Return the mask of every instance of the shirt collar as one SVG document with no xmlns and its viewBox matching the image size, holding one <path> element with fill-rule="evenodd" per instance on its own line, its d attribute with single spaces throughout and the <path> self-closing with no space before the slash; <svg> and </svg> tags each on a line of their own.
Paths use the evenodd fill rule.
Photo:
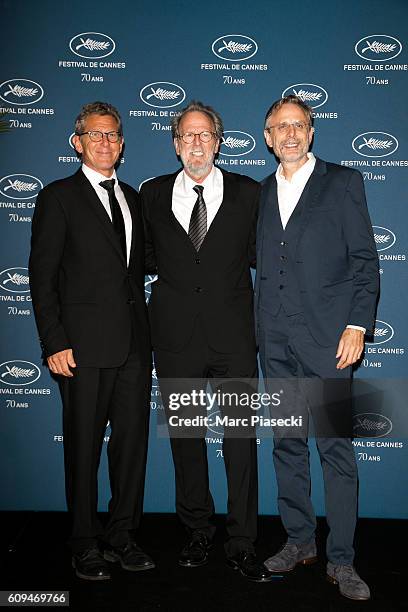
<svg viewBox="0 0 408 612">
<path fill-rule="evenodd" d="M 311 152 L 307 152 L 308 161 L 299 168 L 293 175 L 291 181 L 287 181 L 283 173 L 282 164 L 279 164 L 276 173 L 276 177 L 278 184 L 289 183 L 293 185 L 298 186 L 306 183 L 313 171 L 315 166 L 316 160 L 315 156 Z"/>
<path fill-rule="evenodd" d="M 82 170 L 85 175 L 91 183 L 93 187 L 99 186 L 100 181 L 108 180 L 107 177 L 96 171 L 92 169 L 88 166 L 86 164 L 82 164 Z M 114 169 L 110 179 L 117 179 L 116 172 Z"/>
<path fill-rule="evenodd" d="M 191 178 L 183 169 L 182 174 L 181 184 L 186 194 L 191 195 L 191 191 L 195 185 L 202 185 L 205 189 L 206 187 L 210 188 L 210 189 L 214 187 L 214 183 L 216 179 L 216 169 L 214 164 L 209 174 L 202 183 L 198 183 Z"/>
</svg>

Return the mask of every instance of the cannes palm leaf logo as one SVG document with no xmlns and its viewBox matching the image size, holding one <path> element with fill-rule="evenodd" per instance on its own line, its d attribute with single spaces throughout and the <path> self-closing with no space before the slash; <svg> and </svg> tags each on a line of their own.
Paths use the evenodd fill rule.
<svg viewBox="0 0 408 612">
<path fill-rule="evenodd" d="M 367 40 L 365 41 L 367 46 L 362 49 L 360 53 L 365 53 L 366 51 L 370 51 L 377 54 L 393 52 L 397 46 L 396 44 L 388 44 L 379 42 L 375 40 L 371 43 Z"/>
<path fill-rule="evenodd" d="M 75 49 L 78 50 L 81 48 L 85 48 L 90 51 L 101 50 L 107 50 L 111 43 L 108 41 L 97 41 L 89 37 L 84 40 L 81 36 L 80 40 L 81 44 L 75 46 Z"/>
<path fill-rule="evenodd" d="M 387 322 L 382 320 L 376 319 L 372 335 L 372 339 L 368 341 L 375 345 L 382 344 L 388 342 L 393 338 L 395 333 L 394 328 Z"/>
<path fill-rule="evenodd" d="M 364 413 L 353 416 L 353 424 L 354 434 L 359 437 L 367 437 L 367 433 L 372 437 L 383 437 L 387 435 L 392 431 L 393 427 L 392 421 L 387 417 L 381 414 L 371 413 Z"/>
<path fill-rule="evenodd" d="M 392 134 L 380 131 L 369 131 L 358 135 L 352 141 L 351 146 L 356 153 L 364 157 L 369 157 L 376 158 L 389 156 L 396 152 L 399 146 L 397 138 Z"/>
<path fill-rule="evenodd" d="M 10 189 L 12 189 L 18 192 L 23 192 L 23 191 L 27 192 L 34 191 L 38 188 L 38 184 L 36 183 L 31 183 L 18 180 L 10 181 L 12 180 L 8 179 L 9 186 L 8 184 L 5 188 L 4 186 L 4 191 L 6 191 Z"/>
<path fill-rule="evenodd" d="M 240 53 L 247 52 L 251 50 L 253 46 L 252 44 L 238 43 L 232 40 L 231 39 L 228 43 L 223 39 L 222 41 L 224 45 L 216 50 L 220 53 L 224 50 L 226 50 L 234 54 L 236 53 Z"/>
<path fill-rule="evenodd" d="M 374 330 L 374 337 L 379 338 L 385 337 L 389 332 L 390 331 L 386 328 L 376 327 Z"/>
<path fill-rule="evenodd" d="M 360 150 L 365 147 L 367 147 L 373 150 L 383 149 L 387 149 L 391 147 L 394 143 L 390 140 L 382 140 L 370 137 L 369 139 L 363 137 L 363 143 L 358 146 L 359 151 Z"/>
<path fill-rule="evenodd" d="M 368 431 L 373 431 L 373 430 L 377 431 L 379 427 L 379 424 L 375 421 L 365 418 L 357 417 L 356 420 L 356 426 L 360 427 L 365 430 Z"/>
<path fill-rule="evenodd" d="M 256 144 L 255 140 L 251 134 L 240 130 L 226 130 L 221 140 L 220 156 L 237 157 L 249 154 L 255 148 Z"/>
<path fill-rule="evenodd" d="M 258 45 L 256 41 L 248 36 L 241 34 L 232 34 L 225 34 L 214 40 L 211 46 L 212 52 L 218 57 L 227 61 L 236 61 L 238 62 L 246 60 L 254 56 L 258 50 Z"/>
<path fill-rule="evenodd" d="M 227 137 L 222 139 L 222 144 L 231 149 L 239 148 L 243 148 L 247 147 L 250 143 L 250 140 L 240 139 L 231 137 Z"/>
<path fill-rule="evenodd" d="M 310 102 L 319 101 L 322 97 L 322 93 L 320 92 L 312 92 L 301 89 L 297 91 L 293 88 L 293 93 L 300 99 L 305 102 Z"/>
<path fill-rule="evenodd" d="M 376 246 L 378 252 L 383 251 L 388 249 L 392 247 L 396 242 L 397 238 L 393 231 L 388 228 L 380 226 L 373 225 L 373 233 Z"/>
<path fill-rule="evenodd" d="M 388 235 L 384 234 L 378 234 L 374 233 L 374 237 L 376 244 L 380 244 L 381 245 L 386 244 L 390 241 L 391 237 L 388 233 Z"/>
<path fill-rule="evenodd" d="M 21 274 L 15 273 L 12 275 L 8 273 L 7 276 L 8 278 L 3 282 L 3 286 L 9 283 L 20 286 L 23 285 L 28 285 L 29 283 L 29 277 Z"/>
<path fill-rule="evenodd" d="M 38 366 L 31 362 L 23 360 L 11 360 L 0 364 L 0 382 L 13 387 L 30 385 L 37 381 L 41 377 L 41 372 Z"/>
<path fill-rule="evenodd" d="M 155 90 L 152 86 L 150 89 L 152 93 L 146 96 L 146 99 L 149 99 L 153 97 L 159 100 L 177 100 L 177 99 L 180 95 L 180 91 L 171 90 L 167 90 L 159 87 Z"/>
<path fill-rule="evenodd" d="M 372 34 L 374 35 L 363 36 L 355 45 L 354 49 L 357 55 L 366 61 L 370 61 L 383 62 L 388 61 L 398 56 L 402 51 L 402 43 L 396 38 L 387 34 Z"/>
<path fill-rule="evenodd" d="M 35 374 L 35 370 L 34 369 L 30 369 L 20 368 L 14 365 L 11 369 L 9 366 L 6 366 L 6 371 L 1 374 L 1 378 L 5 378 L 6 376 L 10 376 L 14 378 L 28 378 L 34 375 Z"/>
<path fill-rule="evenodd" d="M 4 93 L 5 97 L 11 94 L 15 96 L 20 98 L 23 97 L 31 97 L 37 95 L 39 89 L 35 88 L 28 88 L 18 85 L 10 86 L 12 85 L 8 84 L 9 90 Z"/>
<path fill-rule="evenodd" d="M 180 85 L 176 83 L 168 81 L 157 81 L 146 84 L 140 91 L 139 94 L 141 100 L 148 105 L 157 108 L 168 108 L 177 106 L 183 102 L 186 97 L 186 93 Z"/>
</svg>

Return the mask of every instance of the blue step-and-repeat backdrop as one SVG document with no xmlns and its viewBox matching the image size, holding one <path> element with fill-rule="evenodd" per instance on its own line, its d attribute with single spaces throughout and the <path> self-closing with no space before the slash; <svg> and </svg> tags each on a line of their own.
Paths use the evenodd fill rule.
<svg viewBox="0 0 408 612">
<path fill-rule="evenodd" d="M 356 375 L 359 379 L 354 441 L 360 476 L 360 516 L 407 518 L 408 494 L 403 482 L 408 463 L 408 435 L 405 415 L 408 390 L 406 383 L 408 337 L 407 260 L 408 247 L 407 174 L 408 161 L 407 104 L 408 54 L 408 6 L 406 0 L 296 0 L 286 3 L 276 0 L 208 0 L 204 3 L 132 0 L 80 2 L 76 0 L 1 0 L 2 54 L 0 81 L 0 117 L 10 129 L 0 135 L 0 324 L 0 432 L 1 510 L 65 510 L 60 399 L 56 383 L 42 364 L 30 297 L 27 270 L 31 221 L 39 188 L 52 180 L 74 173 L 80 165 L 71 143 L 74 119 L 83 103 L 101 99 L 117 106 L 123 117 L 126 146 L 119 176 L 137 188 L 148 178 L 173 171 L 178 167 L 169 129 L 170 118 L 193 98 L 214 106 L 224 118 L 225 132 L 217 164 L 223 168 L 262 179 L 276 168 L 275 158 L 268 152 L 263 139 L 263 119 L 268 106 L 283 94 L 294 93 L 314 107 L 316 133 L 312 150 L 321 157 L 362 171 L 380 259 L 381 293 L 374 338 L 366 345 L 365 357 Z M 153 380 L 151 431 L 144 510 L 169 512 L 174 510 L 173 470 L 168 440 L 156 436 L 157 380 Z M 259 441 L 260 512 L 276 515 L 276 486 L 272 463 L 271 439 Z M 218 512 L 226 512 L 226 486 L 220 437 L 207 437 L 212 488 Z M 313 497 L 317 511 L 324 514 L 324 498 L 320 466 L 314 448 L 311 457 L 313 473 Z M 104 455 L 100 475 L 100 507 L 105 510 L 109 492 Z M 146 277 L 147 294 L 153 277 Z"/>
</svg>

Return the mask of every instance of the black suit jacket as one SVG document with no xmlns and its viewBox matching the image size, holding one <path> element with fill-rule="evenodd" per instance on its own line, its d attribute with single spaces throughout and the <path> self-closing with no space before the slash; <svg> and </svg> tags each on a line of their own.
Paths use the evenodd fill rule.
<svg viewBox="0 0 408 612">
<path fill-rule="evenodd" d="M 373 328 L 379 285 L 378 258 L 366 202 L 363 180 L 361 174 L 357 171 L 317 159 L 314 170 L 301 197 L 302 208 L 300 226 L 295 253 L 296 278 L 305 318 L 310 331 L 319 344 L 327 346 L 336 344 L 347 323 L 365 327 L 369 332 Z M 275 172 L 263 181 L 257 237 L 257 273 L 255 293 L 257 316 L 261 322 L 263 314 L 258 307 L 260 291 L 268 291 L 268 285 L 262 280 L 262 267 L 264 258 L 268 256 L 268 236 L 264 231 L 263 217 L 266 207 L 273 207 L 276 223 L 280 223 Z"/>
<path fill-rule="evenodd" d="M 223 201 L 197 254 L 186 232 L 176 219 L 172 211 L 172 192 L 177 173 L 158 177 L 144 184 L 140 193 L 143 205 L 147 261 L 151 272 L 157 271 L 159 278 L 152 286 L 149 308 L 153 348 L 174 351 L 182 350 L 191 337 L 197 316 L 205 329 L 209 344 L 216 350 L 227 353 L 254 348 L 253 293 L 250 265 L 254 262 L 256 226 L 260 185 L 249 177 L 222 171 L 224 183 Z"/>
<path fill-rule="evenodd" d="M 39 193 L 33 218 L 30 263 L 30 284 L 35 315 L 44 354 L 48 356 L 67 348 L 72 348 L 77 366 L 114 367 L 124 362 L 128 354 L 133 328 L 138 352 L 143 360 L 150 361 L 150 346 L 146 308 L 144 296 L 144 251 L 143 228 L 138 193 L 126 183 L 119 182 L 132 215 L 132 243 L 128 268 L 111 221 L 95 191 L 83 172 L 79 170 L 75 175 L 53 182 Z"/>
</svg>

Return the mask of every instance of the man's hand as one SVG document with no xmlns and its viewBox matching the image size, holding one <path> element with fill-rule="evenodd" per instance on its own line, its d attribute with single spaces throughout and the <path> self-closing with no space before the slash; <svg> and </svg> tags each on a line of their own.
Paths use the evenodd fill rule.
<svg viewBox="0 0 408 612">
<path fill-rule="evenodd" d="M 47 359 L 48 366 L 52 373 L 72 378 L 73 374 L 69 368 L 75 368 L 76 364 L 73 355 L 72 349 L 66 349 L 49 356 Z"/>
<path fill-rule="evenodd" d="M 346 328 L 342 334 L 337 349 L 336 358 L 339 358 L 336 368 L 341 370 L 357 362 L 361 357 L 364 347 L 364 332 L 360 330 L 350 328 Z"/>
</svg>

